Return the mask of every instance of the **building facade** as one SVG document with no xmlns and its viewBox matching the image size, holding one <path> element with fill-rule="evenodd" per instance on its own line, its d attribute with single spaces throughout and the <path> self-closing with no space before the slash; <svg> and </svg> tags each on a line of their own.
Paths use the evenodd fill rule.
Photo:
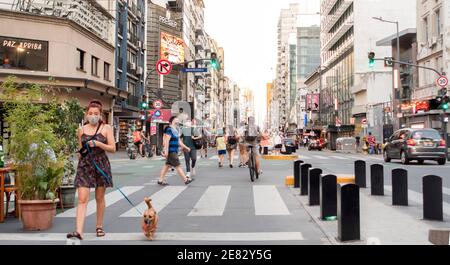
<svg viewBox="0 0 450 265">
<path fill-rule="evenodd" d="M 368 119 L 368 128 L 378 139 L 382 138 L 382 128 L 375 126 L 380 122 L 373 114 L 373 107 L 385 103 L 391 102 L 392 94 L 392 71 L 381 63 L 377 63 L 372 69 L 368 65 L 368 52 L 375 52 L 377 58 L 392 57 L 391 47 L 376 46 L 376 42 L 386 36 L 386 29 L 388 25 L 372 18 L 381 16 L 385 19 L 401 21 L 400 30 L 415 26 L 416 5 L 407 0 L 392 1 L 346 0 L 322 0 L 321 5 L 321 62 L 322 68 L 321 113 L 321 121 L 329 125 L 327 129 L 331 149 L 335 149 L 335 141 L 338 136 L 345 136 L 360 135 L 364 134 L 362 121 Z M 395 25 L 389 25 L 393 28 L 391 33 L 395 33 Z"/>
<path fill-rule="evenodd" d="M 54 92 L 61 102 L 67 99 L 77 98 L 82 106 L 87 106 L 92 99 L 100 100 L 104 108 L 104 118 L 109 124 L 113 124 L 114 116 L 114 106 L 116 101 L 128 98 L 128 92 L 120 90 L 115 87 L 114 76 L 114 58 L 115 50 L 114 46 L 99 35 L 68 18 L 30 13 L 23 11 L 0 10 L 0 27 L 2 28 L 0 52 L 0 82 L 4 81 L 12 75 L 16 77 L 15 82 L 20 83 L 33 83 L 48 87 L 54 88 Z M 104 18 L 114 19 L 103 9 L 99 9 L 98 14 L 103 14 Z M 0 128 L 4 131 L 6 125 L 2 123 Z"/>
</svg>

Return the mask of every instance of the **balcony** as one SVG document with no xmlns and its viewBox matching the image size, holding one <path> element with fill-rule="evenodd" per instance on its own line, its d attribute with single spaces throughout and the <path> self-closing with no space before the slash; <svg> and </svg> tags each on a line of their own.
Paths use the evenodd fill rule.
<svg viewBox="0 0 450 265">
<path fill-rule="evenodd" d="M 205 35 L 204 34 L 204 28 L 203 24 L 199 23 L 197 23 L 195 27 L 195 32 L 197 36 Z"/>
<path fill-rule="evenodd" d="M 336 23 L 341 17 L 347 9 L 353 2 L 353 0 L 344 0 L 343 2 L 337 10 L 332 15 L 328 15 L 324 16 L 324 18 L 322 22 L 323 25 L 322 30 L 324 32 L 329 32 L 330 30 Z M 331 5 L 329 10 L 325 13 L 323 14 L 327 14 L 329 13 L 331 9 L 337 1 L 338 0 L 335 0 L 333 4 Z"/>
<path fill-rule="evenodd" d="M 195 48 L 199 50 L 204 50 L 205 45 L 204 43 L 204 39 L 200 36 L 196 39 L 195 44 Z"/>
<path fill-rule="evenodd" d="M 333 45 L 337 43 L 344 34 L 353 27 L 353 19 L 350 15 L 337 31 L 333 34 L 328 34 L 328 36 L 324 41 L 325 44 L 322 49 L 326 51 L 330 50 L 333 46 Z"/>
</svg>

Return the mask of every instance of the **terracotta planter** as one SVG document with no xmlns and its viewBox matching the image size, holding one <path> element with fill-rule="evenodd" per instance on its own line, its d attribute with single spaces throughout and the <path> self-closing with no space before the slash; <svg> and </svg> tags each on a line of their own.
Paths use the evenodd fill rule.
<svg viewBox="0 0 450 265">
<path fill-rule="evenodd" d="M 34 200 L 30 201 L 22 200 L 19 201 L 20 205 L 22 222 L 24 230 L 29 231 L 36 231 L 47 230 L 51 228 L 53 223 L 53 219 L 56 214 L 56 202 L 49 200 Z"/>
</svg>

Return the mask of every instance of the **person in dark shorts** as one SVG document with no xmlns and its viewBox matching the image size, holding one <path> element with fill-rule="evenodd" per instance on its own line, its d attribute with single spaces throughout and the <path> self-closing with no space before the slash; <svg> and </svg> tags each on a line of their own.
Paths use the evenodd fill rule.
<svg viewBox="0 0 450 265">
<path fill-rule="evenodd" d="M 179 152 L 179 146 L 183 149 L 188 152 L 190 152 L 190 148 L 183 144 L 183 142 L 181 141 L 179 133 L 177 129 L 179 125 L 179 121 L 177 117 L 173 116 L 169 121 L 171 125 L 165 129 L 163 143 L 163 155 L 166 159 L 166 162 L 161 171 L 160 178 L 158 182 L 159 185 L 164 186 L 169 185 L 164 179 L 168 171 L 171 167 L 175 168 L 182 179 L 186 185 L 190 184 L 193 180 L 187 177 L 182 169 L 178 154 Z"/>
<path fill-rule="evenodd" d="M 80 149 L 77 172 L 74 184 L 77 189 L 78 196 L 78 200 L 76 220 L 76 231 L 67 234 L 67 238 L 72 238 L 83 239 L 83 229 L 90 192 L 90 188 L 95 188 L 95 195 L 97 206 L 97 216 L 96 233 L 97 237 L 104 237 L 103 222 L 105 207 L 105 193 L 107 188 L 113 188 L 113 183 L 110 162 L 106 153 L 116 153 L 116 148 L 115 141 L 112 127 L 102 121 L 102 103 L 94 99 L 87 108 L 86 117 L 87 122 L 78 132 L 78 137 Z"/>
</svg>

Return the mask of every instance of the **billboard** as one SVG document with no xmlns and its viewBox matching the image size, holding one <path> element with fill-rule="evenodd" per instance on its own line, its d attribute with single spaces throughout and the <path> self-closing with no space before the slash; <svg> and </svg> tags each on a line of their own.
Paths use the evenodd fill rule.
<svg viewBox="0 0 450 265">
<path fill-rule="evenodd" d="M 308 94 L 306 97 L 306 109 L 309 111 L 319 111 L 320 103 L 320 98 L 319 100 L 320 94 Z"/>
<path fill-rule="evenodd" d="M 183 40 L 183 39 L 167 33 L 161 32 L 161 40 L 160 55 L 160 59 L 165 60 L 167 60 L 172 63 L 175 64 L 183 63 L 185 58 L 185 53 L 184 48 L 185 44 Z"/>
</svg>

